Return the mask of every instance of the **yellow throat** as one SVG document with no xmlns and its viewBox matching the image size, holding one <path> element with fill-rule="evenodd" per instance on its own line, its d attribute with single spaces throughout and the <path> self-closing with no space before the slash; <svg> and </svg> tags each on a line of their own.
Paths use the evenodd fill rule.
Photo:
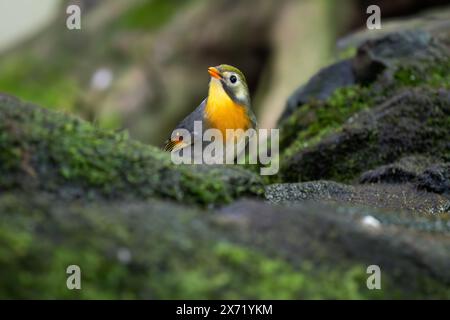
<svg viewBox="0 0 450 320">
<path fill-rule="evenodd" d="M 213 128 L 219 129 L 225 138 L 226 129 L 243 129 L 244 131 L 250 128 L 250 120 L 247 114 L 245 107 L 235 102 L 231 99 L 223 88 L 219 80 L 215 79 L 211 79 L 209 87 L 209 92 L 207 102 L 205 109 L 205 117 L 210 127 Z M 225 139 L 228 140 L 229 136 Z"/>
</svg>

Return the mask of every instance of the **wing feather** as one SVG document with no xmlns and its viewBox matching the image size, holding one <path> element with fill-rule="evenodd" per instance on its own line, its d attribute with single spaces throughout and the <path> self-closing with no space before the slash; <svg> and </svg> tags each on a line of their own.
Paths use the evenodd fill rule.
<svg viewBox="0 0 450 320">
<path fill-rule="evenodd" d="M 178 129 L 185 129 L 189 131 L 192 136 L 191 143 L 186 143 L 181 140 L 173 140 L 170 138 L 166 141 L 163 150 L 169 152 L 175 151 L 185 147 L 191 145 L 195 139 L 197 139 L 204 133 L 200 132 L 194 132 L 194 121 L 202 121 L 203 123 L 204 117 L 204 111 L 206 104 L 206 97 L 199 106 L 191 113 L 180 122 L 176 127 L 175 131 Z"/>
</svg>

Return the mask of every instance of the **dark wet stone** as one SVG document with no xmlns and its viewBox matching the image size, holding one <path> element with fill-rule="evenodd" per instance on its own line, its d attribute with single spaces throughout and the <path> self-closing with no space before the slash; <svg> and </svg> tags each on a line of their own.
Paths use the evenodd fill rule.
<svg viewBox="0 0 450 320">
<path fill-rule="evenodd" d="M 411 156 L 405 157 L 392 164 L 381 166 L 375 169 L 364 172 L 361 176 L 359 180 L 360 183 L 398 183 L 411 182 L 415 181 L 420 174 L 426 169 L 426 167 L 432 164 L 438 160 L 423 156 L 417 155 L 419 156 Z"/>
<path fill-rule="evenodd" d="M 430 167 L 425 170 L 418 178 L 417 184 L 420 189 L 424 189 L 430 191 L 441 194 L 450 195 L 450 163 L 446 163 L 442 164 L 437 164 Z"/>
<path fill-rule="evenodd" d="M 430 192 L 417 189 L 415 183 L 393 184 L 381 183 L 377 184 L 357 185 L 349 185 L 338 183 L 331 181 L 312 181 L 300 183 L 291 183 L 275 184 L 266 186 L 266 197 L 269 202 L 279 204 L 291 205 L 307 201 L 322 202 L 344 205 L 357 206 L 390 210 L 393 212 L 409 212 L 408 219 L 412 219 L 416 216 L 420 215 L 425 218 L 431 214 L 443 214 L 447 212 L 445 208 L 448 201 L 446 197 Z M 450 224 L 447 229 L 450 231 Z"/>
<path fill-rule="evenodd" d="M 308 83 L 298 89 L 289 98 L 285 110 L 280 119 L 280 121 L 284 120 L 296 110 L 300 106 L 306 103 L 310 100 L 326 100 L 336 89 L 354 84 L 355 82 L 355 78 L 352 71 L 352 65 L 351 60 L 347 59 L 336 63 L 321 70 L 307 82 Z"/>
<path fill-rule="evenodd" d="M 414 31 L 407 31 L 392 33 L 378 39 L 368 40 L 359 47 L 356 55 L 352 62 L 352 67 L 358 82 L 363 83 L 373 82 L 381 72 L 388 68 L 395 69 L 401 62 L 409 60 L 411 61 L 425 59 L 429 59 L 434 55 L 438 55 L 440 50 L 434 42 L 430 34 L 424 31 L 418 30 Z"/>
</svg>

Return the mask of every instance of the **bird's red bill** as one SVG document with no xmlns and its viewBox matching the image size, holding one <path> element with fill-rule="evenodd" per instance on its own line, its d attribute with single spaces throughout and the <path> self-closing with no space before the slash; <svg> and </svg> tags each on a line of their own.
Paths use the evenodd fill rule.
<svg viewBox="0 0 450 320">
<path fill-rule="evenodd" d="M 218 69 L 214 67 L 209 67 L 208 69 L 208 73 L 213 77 L 217 79 L 222 79 L 222 77 Z"/>
</svg>

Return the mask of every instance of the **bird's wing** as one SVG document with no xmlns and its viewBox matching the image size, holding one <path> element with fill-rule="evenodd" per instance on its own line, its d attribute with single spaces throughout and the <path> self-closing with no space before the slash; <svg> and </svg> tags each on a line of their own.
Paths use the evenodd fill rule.
<svg viewBox="0 0 450 320">
<path fill-rule="evenodd" d="M 252 124 L 252 128 L 257 129 L 258 129 L 258 125 L 256 117 L 252 110 L 249 109 L 247 112 L 248 112 L 248 115 Z"/>
<path fill-rule="evenodd" d="M 192 144 L 196 139 L 201 139 L 203 132 L 194 132 L 194 121 L 202 121 L 203 123 L 204 117 L 204 112 L 207 98 L 205 98 L 199 106 L 191 113 L 179 123 L 174 131 L 180 129 L 184 129 L 190 132 L 191 136 L 191 142 L 189 143 L 184 142 L 181 140 L 173 140 L 170 138 L 165 142 L 164 151 L 169 151 L 169 152 L 181 149 Z"/>
</svg>

